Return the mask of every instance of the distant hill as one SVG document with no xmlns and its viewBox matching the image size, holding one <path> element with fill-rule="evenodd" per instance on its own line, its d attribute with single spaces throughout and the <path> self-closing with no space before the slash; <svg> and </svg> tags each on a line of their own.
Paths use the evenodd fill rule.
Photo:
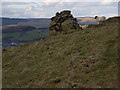
<svg viewBox="0 0 120 90">
<path fill-rule="evenodd" d="M 34 19 L 32 18 L 25 19 L 17 18 L 3 18 L 5 17 L 1 18 L 0 19 L 2 19 L 2 36 L 3 44 L 3 48 L 10 47 L 11 45 L 11 43 L 17 43 L 18 46 L 21 43 L 31 42 L 34 41 L 47 38 L 48 36 L 48 32 L 49 32 L 48 28 L 50 21 L 49 19 L 45 18 Z"/>
<path fill-rule="evenodd" d="M 96 20 L 95 21 L 94 17 L 77 17 L 77 20 L 79 24 L 87 24 L 85 25 L 94 24 L 98 24 Z"/>
<path fill-rule="evenodd" d="M 18 18 L 3 18 L 5 17 L 1 18 L 0 19 L 2 19 L 2 26 L 13 25 L 23 25 L 32 26 L 40 28 L 44 27 L 48 27 L 50 22 L 51 21 L 47 18 L 33 18 L 35 19 L 31 18 L 24 19 Z"/>
<path fill-rule="evenodd" d="M 29 42 L 37 40 L 40 40 L 42 38 L 46 38 L 48 37 L 48 33 L 49 31 L 48 27 L 50 23 L 51 22 L 49 18 L 29 18 L 25 19 L 19 18 L 8 18 L 5 17 L 1 18 L 0 19 L 2 19 L 2 34 L 3 44 L 3 48 L 5 47 L 9 47 L 10 44 L 14 42 L 15 43 Z M 96 24 L 96 21 L 91 17 L 78 17 L 77 20 L 79 24 Z M 6 45 L 8 46 L 5 46 Z"/>
<path fill-rule="evenodd" d="M 48 27 L 50 23 L 50 19 L 48 18 L 29 18 L 25 19 L 17 18 L 3 18 L 5 17 L 1 18 L 0 19 L 2 19 L 2 24 L 3 26 L 8 25 L 30 25 L 41 28 L 44 27 Z M 96 20 L 92 17 L 76 17 L 79 24 L 97 24 Z"/>
<path fill-rule="evenodd" d="M 3 27 L 5 25 L 14 25 L 19 23 L 20 22 L 26 22 L 30 20 L 25 19 L 13 18 L 3 18 L 5 17 L 1 18 L 0 17 L 0 21 L 2 19 L 2 23 Z"/>
<path fill-rule="evenodd" d="M 50 23 L 50 19 L 46 18 L 47 19 L 42 18 L 44 19 L 40 18 L 42 19 L 29 19 L 29 21 L 27 22 L 19 22 L 18 25 L 28 25 L 33 26 L 39 28 L 41 28 L 48 27 Z"/>
<path fill-rule="evenodd" d="M 9 33 L 20 32 L 24 32 L 36 29 L 36 28 L 32 26 L 28 26 L 22 25 L 23 26 L 18 25 L 20 26 L 11 26 L 3 28 L 3 31 L 1 32 L 5 33 Z"/>
<path fill-rule="evenodd" d="M 17 43 L 17 45 L 20 45 L 21 43 L 25 43 L 34 41 L 47 38 L 48 36 L 48 31 L 49 33 L 48 27 L 41 28 L 37 28 L 33 26 L 21 25 L 9 25 L 4 27 L 3 26 L 2 32 L 2 36 L 3 48 L 5 48 L 10 47 L 12 43 Z"/>
<path fill-rule="evenodd" d="M 98 25 L 94 25 L 84 30 L 76 30 L 66 33 L 58 33 L 50 34 L 49 38 L 45 40 L 41 40 L 33 43 L 29 43 L 16 47 L 5 49 L 3 49 L 2 54 L 2 87 L 5 88 L 118 88 L 118 24 L 120 20 L 120 17 L 112 17 L 114 18 L 110 18 L 105 22 Z"/>
</svg>

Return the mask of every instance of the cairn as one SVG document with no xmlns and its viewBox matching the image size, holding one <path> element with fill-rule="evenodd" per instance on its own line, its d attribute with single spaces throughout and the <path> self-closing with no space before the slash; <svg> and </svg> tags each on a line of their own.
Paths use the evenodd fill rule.
<svg viewBox="0 0 120 90">
<path fill-rule="evenodd" d="M 75 19 L 71 13 L 71 11 L 67 10 L 65 10 L 59 13 L 58 11 L 55 16 L 51 18 L 51 24 L 50 22 L 49 30 L 62 31 L 74 30 L 81 29 L 81 28 L 77 22 L 76 17 Z"/>
</svg>

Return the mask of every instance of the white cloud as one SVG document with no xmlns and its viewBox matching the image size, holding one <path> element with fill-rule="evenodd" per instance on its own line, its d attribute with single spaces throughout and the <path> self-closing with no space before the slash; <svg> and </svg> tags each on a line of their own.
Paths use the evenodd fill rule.
<svg viewBox="0 0 120 90">
<path fill-rule="evenodd" d="M 20 15 L 16 13 L 12 15 L 16 16 L 14 17 L 19 17 Z"/>
<path fill-rule="evenodd" d="M 26 12 L 27 12 L 32 10 L 32 6 L 30 5 L 26 7 Z"/>
<path fill-rule="evenodd" d="M 87 16 L 104 15 L 105 16 L 117 15 L 117 11 L 118 12 L 116 7 L 112 7 L 118 4 L 116 3 L 113 4 L 113 2 L 110 4 L 101 4 L 101 2 L 97 3 L 99 2 L 49 2 L 51 3 L 47 2 L 32 2 L 26 3 L 22 2 L 16 3 L 15 2 L 13 3 L 5 2 L 7 3 L 3 3 L 3 16 L 8 17 L 20 17 L 24 18 L 24 17 L 28 18 L 32 17 L 30 18 L 37 17 L 50 17 L 54 16 L 56 12 L 59 12 L 66 9 L 71 10 L 72 14 L 76 17 Z M 105 2 L 104 0 L 102 1 Z"/>
<path fill-rule="evenodd" d="M 90 16 L 94 16 L 99 14 L 99 11 L 95 10 L 97 11 L 91 11 Z"/>
<path fill-rule="evenodd" d="M 0 18 L 2 15 L 2 4 L 0 2 Z"/>
<path fill-rule="evenodd" d="M 108 5 L 112 4 L 113 0 L 103 0 L 101 3 L 101 5 Z"/>
<path fill-rule="evenodd" d="M 102 0 L 100 4 L 103 5 L 109 5 L 113 3 L 114 2 L 119 2 L 119 0 Z"/>
<path fill-rule="evenodd" d="M 45 3 L 54 2 L 102 2 L 100 1 L 107 2 L 119 2 L 119 0 L 4 0 L 1 2 L 47 2 Z"/>
</svg>

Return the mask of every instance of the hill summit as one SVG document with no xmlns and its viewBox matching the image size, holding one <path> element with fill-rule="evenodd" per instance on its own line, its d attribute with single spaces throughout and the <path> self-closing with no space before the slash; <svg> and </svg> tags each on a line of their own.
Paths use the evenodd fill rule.
<svg viewBox="0 0 120 90">
<path fill-rule="evenodd" d="M 78 22 L 77 24 L 77 19 L 73 17 L 73 14 L 72 16 L 71 11 L 67 10 L 65 10 L 59 13 L 58 11 L 56 14 L 57 15 L 51 18 L 51 22 L 49 28 L 50 30 L 61 31 L 72 30 L 81 29 L 79 26 Z"/>
</svg>

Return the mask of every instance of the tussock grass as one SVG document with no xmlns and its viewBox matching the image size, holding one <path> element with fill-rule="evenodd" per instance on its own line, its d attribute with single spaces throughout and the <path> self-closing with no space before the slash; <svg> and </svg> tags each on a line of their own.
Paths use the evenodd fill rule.
<svg viewBox="0 0 120 90">
<path fill-rule="evenodd" d="M 27 44 L 12 48 L 7 49 L 7 50 L 2 52 L 3 56 L 3 79 L 2 77 L 3 83 L 3 88 L 16 88 L 20 87 L 25 88 L 31 88 L 35 87 L 44 88 L 113 88 L 118 87 L 118 33 L 118 22 L 114 21 L 113 17 L 113 22 L 102 25 L 96 27 L 96 26 L 91 27 L 84 30 L 77 30 L 73 32 L 69 33 L 62 33 L 52 34 L 49 38 L 45 40 L 41 40 L 37 42 L 31 43 L 27 43 Z"/>
</svg>

